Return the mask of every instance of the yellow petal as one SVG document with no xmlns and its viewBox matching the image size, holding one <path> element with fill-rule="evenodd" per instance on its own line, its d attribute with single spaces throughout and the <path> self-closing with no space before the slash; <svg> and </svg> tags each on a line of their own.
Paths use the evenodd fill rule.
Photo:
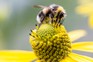
<svg viewBox="0 0 93 62">
<path fill-rule="evenodd" d="M 93 5 L 93 1 L 92 3 L 81 5 L 76 8 L 76 12 L 80 14 L 83 14 L 86 15 L 84 14 L 88 15 L 92 13 L 93 11 L 93 7 L 92 9 Z"/>
<path fill-rule="evenodd" d="M 87 4 L 93 2 L 93 0 L 78 0 L 79 4 Z"/>
<path fill-rule="evenodd" d="M 73 41 L 74 41 L 84 36 L 85 36 L 86 33 L 85 30 L 75 30 L 68 33 L 68 34 L 72 42 Z"/>
<path fill-rule="evenodd" d="M 73 59 L 77 61 L 78 62 L 93 62 L 93 58 L 92 58 L 85 56 L 73 53 L 72 52 L 69 56 Z"/>
<path fill-rule="evenodd" d="M 59 62 L 78 62 L 70 57 L 66 57 L 65 59 L 61 59 L 63 60 Z"/>
<path fill-rule="evenodd" d="M 88 42 L 90 41 L 86 42 L 82 42 L 74 43 L 72 44 L 72 48 L 73 50 L 77 50 L 89 52 L 93 52 L 93 42 Z"/>
<path fill-rule="evenodd" d="M 35 59 L 36 59 L 36 57 L 34 53 L 35 52 L 30 51 L 16 50 L 3 50 L 1 51 L 0 52 L 0 62 L 29 62 Z"/>
<path fill-rule="evenodd" d="M 93 30 L 93 14 L 92 12 L 89 16 L 89 24 L 90 28 L 92 28 Z"/>
</svg>

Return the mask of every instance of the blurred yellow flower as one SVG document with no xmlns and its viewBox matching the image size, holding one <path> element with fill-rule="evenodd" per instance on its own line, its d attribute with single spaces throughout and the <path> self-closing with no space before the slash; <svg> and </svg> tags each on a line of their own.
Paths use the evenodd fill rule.
<svg viewBox="0 0 93 62">
<path fill-rule="evenodd" d="M 37 62 L 39 62 L 40 59 L 38 60 L 38 58 L 37 55 L 35 56 L 36 53 L 34 48 L 34 52 L 33 51 L 22 51 L 22 50 L 2 50 L 2 51 L 0 51 L 0 62 L 32 62 L 32 61 L 37 59 L 38 61 Z M 76 43 L 75 42 L 71 44 L 71 50 L 70 53 L 66 53 L 69 55 L 62 57 L 64 59 L 60 60 L 60 62 L 93 62 L 93 58 L 91 58 L 83 55 L 80 55 L 72 52 L 72 50 L 86 51 L 86 52 L 93 52 L 93 42 L 90 41 L 87 41 L 87 42 L 78 42 Z M 75 31 L 68 32 L 69 37 L 70 37 L 71 41 L 73 42 L 73 41 L 75 41 L 81 37 L 83 37 L 86 33 L 84 30 L 75 30 Z M 60 29 L 60 33 L 62 29 L 63 29 L 64 32 L 62 32 L 62 33 L 65 33 L 65 35 L 67 35 L 66 31 L 65 29 L 64 26 L 61 25 L 61 27 L 62 29 L 59 28 L 57 30 L 59 30 Z M 30 36 L 30 41 L 32 43 L 32 47 L 34 47 L 35 46 L 35 43 L 34 42 L 32 42 L 32 40 L 35 40 L 34 37 Z M 43 37 L 48 39 L 48 37 L 46 37 L 46 35 L 45 34 L 43 35 L 42 33 L 38 32 L 39 35 L 41 35 L 41 38 L 43 36 Z M 63 42 L 66 42 L 68 38 L 67 36 L 65 37 L 63 36 L 63 38 L 67 38 L 63 40 L 66 40 L 66 41 Z M 35 35 L 36 30 L 34 30 L 34 32 L 32 33 L 32 35 Z M 49 29 L 51 31 L 51 29 L 52 27 L 49 26 L 48 25 Z M 53 57 L 54 60 L 57 59 L 54 57 L 53 56 L 50 56 Z M 44 29 L 44 27 L 43 28 L 40 28 L 40 31 L 41 31 L 41 29 Z M 37 45 L 37 48 L 40 46 L 40 44 L 39 45 Z M 43 44 L 41 48 L 45 46 Z M 48 44 L 53 45 L 51 43 L 48 43 Z M 51 35 L 54 35 L 50 33 Z M 63 46 L 62 48 L 65 47 Z M 52 32 L 54 32 L 53 30 Z M 49 32 L 47 32 L 48 34 Z M 57 39 L 55 39 L 56 41 Z M 58 39 L 60 41 L 60 39 Z M 66 44 L 68 46 L 68 44 Z M 44 58 L 48 56 L 46 56 Z M 46 27 L 47 27 L 47 24 Z M 37 41 L 36 41 L 37 44 Z M 56 43 L 55 46 L 56 46 Z M 69 51 L 69 50 L 66 50 Z M 40 53 L 40 52 L 37 52 Z M 65 54 L 66 52 L 64 53 Z M 61 33 L 60 34 L 61 35 Z M 59 47 L 58 45 L 57 45 Z M 50 48 L 50 49 L 52 49 Z M 41 51 L 43 51 L 41 50 Z M 35 54 L 34 53 L 35 52 Z M 46 52 L 46 53 L 48 53 Z M 41 57 L 39 56 L 39 57 Z M 46 29 L 47 29 L 47 28 Z M 53 29 L 54 30 L 54 29 Z M 42 31 L 43 32 L 43 31 Z M 46 32 L 45 32 L 46 33 Z M 41 35 L 42 34 L 42 35 Z M 59 34 L 58 34 L 59 35 Z M 56 36 L 57 36 L 57 35 Z M 45 36 L 45 37 L 44 37 Z M 59 36 L 60 37 L 60 36 Z M 53 38 L 54 38 L 54 37 Z M 38 39 L 37 39 L 38 40 Z M 46 41 L 46 40 L 45 41 Z M 47 47 L 47 46 L 46 46 Z M 48 49 L 49 50 L 49 49 Z M 50 53 L 49 53 L 50 54 Z"/>
<path fill-rule="evenodd" d="M 11 9 L 8 3 L 7 3 L 0 1 L 0 21 L 6 20 L 10 15 L 10 10 L 11 12 L 10 8 Z"/>
<path fill-rule="evenodd" d="M 93 29 L 93 0 L 78 0 L 79 4 L 79 5 L 76 9 L 77 13 L 81 14 L 86 15 L 89 17 L 89 23 L 88 21 L 89 26 Z"/>
</svg>

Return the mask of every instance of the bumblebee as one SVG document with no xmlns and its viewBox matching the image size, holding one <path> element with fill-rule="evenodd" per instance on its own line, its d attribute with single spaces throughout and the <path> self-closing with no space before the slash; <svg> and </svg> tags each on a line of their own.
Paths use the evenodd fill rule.
<svg viewBox="0 0 93 62">
<path fill-rule="evenodd" d="M 35 6 L 33 7 L 42 8 L 42 9 L 38 14 L 36 18 L 36 19 L 39 24 L 46 23 L 54 23 L 52 22 L 60 23 L 61 19 L 63 23 L 64 18 L 66 17 L 66 13 L 63 7 L 59 5 L 53 4 L 52 4 L 48 6 L 37 5 L 33 5 Z"/>
</svg>

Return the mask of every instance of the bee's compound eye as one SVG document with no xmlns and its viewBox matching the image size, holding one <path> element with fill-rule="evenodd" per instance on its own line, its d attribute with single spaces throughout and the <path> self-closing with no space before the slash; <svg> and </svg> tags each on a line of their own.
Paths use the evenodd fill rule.
<svg viewBox="0 0 93 62">
<path fill-rule="evenodd" d="M 52 10 L 54 11 L 56 9 L 53 8 Z"/>
<path fill-rule="evenodd" d="M 54 8 L 52 8 L 52 11 L 56 11 L 56 9 Z"/>
</svg>

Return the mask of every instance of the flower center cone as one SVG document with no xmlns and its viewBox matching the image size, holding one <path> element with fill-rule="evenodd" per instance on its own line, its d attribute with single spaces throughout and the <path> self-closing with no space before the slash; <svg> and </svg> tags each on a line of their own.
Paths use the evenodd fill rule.
<svg viewBox="0 0 93 62">
<path fill-rule="evenodd" d="M 71 42 L 67 33 L 63 25 L 62 25 L 58 23 L 59 24 L 43 24 L 38 28 L 37 29 L 32 31 L 30 39 L 31 44 L 34 51 L 36 55 L 40 61 L 41 62 L 59 62 L 63 59 L 68 56 L 68 55 L 71 51 Z"/>
</svg>

